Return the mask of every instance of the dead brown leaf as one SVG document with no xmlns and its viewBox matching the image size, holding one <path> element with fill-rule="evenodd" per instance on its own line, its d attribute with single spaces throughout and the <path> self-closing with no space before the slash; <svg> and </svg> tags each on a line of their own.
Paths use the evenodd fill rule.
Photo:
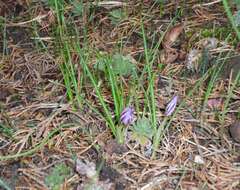
<svg viewBox="0 0 240 190">
<path fill-rule="evenodd" d="M 177 50 L 173 49 L 168 49 L 164 50 L 162 53 L 161 51 L 160 57 L 160 61 L 163 63 L 170 64 L 168 63 L 173 63 L 178 58 L 178 54 Z"/>
<path fill-rule="evenodd" d="M 89 178 L 92 178 L 97 174 L 96 167 L 95 163 L 85 160 L 83 160 L 77 159 L 76 162 L 76 169 L 77 173 L 81 175 L 85 175 Z"/>
<path fill-rule="evenodd" d="M 171 48 L 174 43 L 178 38 L 179 36 L 183 31 L 184 27 L 182 23 L 180 24 L 179 24 L 170 29 L 166 34 L 163 41 L 163 47 L 167 49 Z"/>
</svg>

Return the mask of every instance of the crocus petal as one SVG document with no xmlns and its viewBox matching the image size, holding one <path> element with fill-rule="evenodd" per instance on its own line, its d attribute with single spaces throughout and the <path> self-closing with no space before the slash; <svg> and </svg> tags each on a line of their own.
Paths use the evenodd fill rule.
<svg viewBox="0 0 240 190">
<path fill-rule="evenodd" d="M 125 108 L 121 114 L 121 119 L 120 117 L 121 120 L 125 118 L 125 117 L 129 117 L 127 116 L 129 115 L 131 111 L 130 108 Z"/>
<path fill-rule="evenodd" d="M 127 125 L 131 123 L 131 119 L 126 117 L 121 120 L 124 125 Z"/>
<path fill-rule="evenodd" d="M 133 121 L 134 114 L 134 110 L 133 107 L 126 107 L 122 112 L 120 117 L 120 121 L 125 125 L 131 124 Z"/>
<path fill-rule="evenodd" d="M 170 116 L 174 111 L 176 107 L 178 99 L 178 96 L 174 96 L 170 102 L 168 104 L 166 108 L 165 114 L 166 116 Z"/>
</svg>

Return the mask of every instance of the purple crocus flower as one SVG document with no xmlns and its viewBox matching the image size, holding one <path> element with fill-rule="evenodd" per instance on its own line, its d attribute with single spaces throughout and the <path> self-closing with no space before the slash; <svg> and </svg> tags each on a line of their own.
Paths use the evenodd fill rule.
<svg viewBox="0 0 240 190">
<path fill-rule="evenodd" d="M 174 111 L 176 107 L 178 100 L 178 96 L 174 96 L 168 104 L 166 108 L 165 114 L 166 116 L 170 116 Z"/>
<path fill-rule="evenodd" d="M 120 117 L 120 121 L 125 125 L 128 125 L 133 123 L 134 115 L 134 109 L 131 105 L 130 107 L 126 107 L 122 112 Z"/>
</svg>

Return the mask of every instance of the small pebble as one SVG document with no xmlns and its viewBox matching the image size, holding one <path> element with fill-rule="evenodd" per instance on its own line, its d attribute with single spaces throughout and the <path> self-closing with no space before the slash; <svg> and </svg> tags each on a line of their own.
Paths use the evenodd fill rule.
<svg viewBox="0 0 240 190">
<path fill-rule="evenodd" d="M 186 63 L 187 69 L 193 71 L 197 71 L 199 68 L 199 61 L 201 57 L 202 56 L 201 51 L 200 51 L 196 49 L 192 49 L 192 51 L 191 49 L 187 55 L 186 59 Z"/>
<path fill-rule="evenodd" d="M 202 43 L 203 47 L 209 49 L 213 49 L 217 48 L 218 40 L 215 38 L 207 38 L 205 39 L 204 39 Z"/>
<path fill-rule="evenodd" d="M 204 164 L 205 163 L 203 159 L 200 155 L 196 155 L 194 158 L 194 162 L 198 164 Z"/>
<path fill-rule="evenodd" d="M 235 141 L 240 143 L 240 121 L 235 121 L 234 123 L 230 125 L 229 129 L 231 136 L 233 139 Z"/>
</svg>

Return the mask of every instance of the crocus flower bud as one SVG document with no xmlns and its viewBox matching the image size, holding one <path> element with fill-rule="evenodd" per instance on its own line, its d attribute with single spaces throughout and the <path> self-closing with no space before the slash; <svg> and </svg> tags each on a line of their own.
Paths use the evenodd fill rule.
<svg viewBox="0 0 240 190">
<path fill-rule="evenodd" d="M 166 108 L 165 114 L 166 116 L 170 116 L 174 111 L 176 107 L 178 99 L 178 96 L 174 96 L 170 102 L 168 104 Z"/>
<path fill-rule="evenodd" d="M 134 108 L 130 106 L 131 107 L 126 107 L 122 112 L 120 117 L 120 121 L 125 125 L 133 124 L 132 123 L 134 118 Z"/>
</svg>

